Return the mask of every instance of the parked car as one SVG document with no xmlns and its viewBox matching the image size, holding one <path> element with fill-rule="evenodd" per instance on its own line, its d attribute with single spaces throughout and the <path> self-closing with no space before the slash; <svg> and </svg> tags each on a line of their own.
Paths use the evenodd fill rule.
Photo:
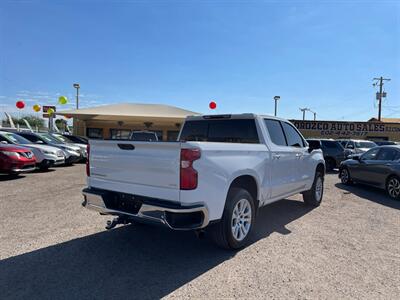
<svg viewBox="0 0 400 300">
<path fill-rule="evenodd" d="M 72 142 L 72 140 L 67 137 L 66 137 L 59 133 L 51 133 L 52 138 L 53 137 L 62 143 L 64 143 L 70 145 L 76 146 L 80 148 L 80 153 L 82 154 L 83 158 L 83 160 L 86 160 L 87 154 L 87 144 L 83 143 L 78 143 Z"/>
<path fill-rule="evenodd" d="M 345 151 L 345 150 L 339 141 L 328 139 L 307 139 L 308 145 L 314 144 L 318 144 L 322 151 L 325 160 L 326 170 L 331 171 L 336 168 L 339 168 L 341 162 L 346 159 L 347 155 L 352 154 Z M 313 145 L 314 149 L 318 145 Z"/>
<path fill-rule="evenodd" d="M 19 145 L 29 149 L 34 153 L 36 160 L 36 167 L 42 170 L 46 170 L 50 167 L 60 165 L 65 163 L 65 157 L 63 151 L 58 148 L 46 145 L 34 144 L 30 141 L 19 135 L 11 132 L 0 131 L 0 143 L 5 144 L 10 144 Z"/>
<path fill-rule="evenodd" d="M 378 145 L 372 141 L 366 140 L 348 140 L 345 145 L 344 148 L 346 149 L 350 149 L 355 154 L 363 153 L 367 151 L 372 148 L 376 147 Z"/>
<path fill-rule="evenodd" d="M 156 133 L 155 132 L 147 131 L 132 131 L 129 138 L 130 140 L 139 141 L 158 141 L 158 138 Z"/>
<path fill-rule="evenodd" d="M 33 143 L 38 144 L 42 144 L 51 146 L 56 147 L 60 149 L 64 152 L 65 158 L 65 164 L 70 165 L 82 159 L 83 157 L 79 147 L 63 143 L 53 137 L 48 133 L 21 132 L 17 132 L 17 134 L 27 139 Z"/>
<path fill-rule="evenodd" d="M 101 213 L 120 216 L 108 224 L 108 229 L 113 228 L 116 224 L 135 221 L 147 221 L 163 224 L 174 230 L 208 230 L 215 242 L 222 247 L 231 249 L 243 247 L 247 243 L 254 224 L 258 208 L 297 193 L 302 193 L 304 202 L 311 206 L 319 206 L 322 200 L 325 169 L 325 162 L 321 150 L 309 146 L 299 131 L 288 121 L 274 117 L 249 114 L 233 115 L 199 116 L 187 118 L 180 133 L 179 142 L 144 142 L 109 140 L 90 140 L 87 167 L 87 176 L 88 188 L 83 190 L 84 199 L 83 206 Z"/>
<path fill-rule="evenodd" d="M 62 135 L 67 138 L 73 143 L 88 144 L 88 138 L 81 136 L 74 135 L 63 133 Z"/>
<path fill-rule="evenodd" d="M 400 199 L 400 146 L 379 146 L 381 147 L 376 147 L 360 155 L 355 155 L 350 159 L 343 162 L 340 167 L 339 177 L 343 184 L 359 183 L 371 185 L 386 190 L 388 194 L 391 198 Z"/>
<path fill-rule="evenodd" d="M 34 155 L 32 151 L 27 148 L 14 145 L 0 144 L 0 173 L 7 174 L 11 174 L 15 175 L 20 173 L 27 172 L 35 170 L 36 160 Z"/>
<path fill-rule="evenodd" d="M 374 141 L 378 146 L 391 145 L 397 145 L 397 143 L 392 141 Z"/>
</svg>

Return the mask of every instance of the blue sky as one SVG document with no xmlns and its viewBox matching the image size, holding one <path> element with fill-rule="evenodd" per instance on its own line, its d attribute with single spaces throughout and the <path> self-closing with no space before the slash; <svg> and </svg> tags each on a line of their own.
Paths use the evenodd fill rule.
<svg viewBox="0 0 400 300">
<path fill-rule="evenodd" d="M 377 114 L 372 78 L 383 75 L 392 79 L 385 87 L 388 94 L 383 110 L 383 117 L 400 117 L 400 1 L 72 1 L 14 1 L 0 0 L 0 109 L 12 110 L 17 99 L 24 99 L 29 107 L 24 112 L 30 112 L 33 104 L 56 104 L 58 95 L 66 95 L 72 100 L 74 92 L 72 82 L 81 83 L 82 106 L 124 102 L 165 103 L 209 114 L 208 102 L 215 99 L 218 106 L 217 113 L 242 112 L 273 113 L 273 95 L 281 95 L 278 114 L 287 118 L 302 118 L 298 107 L 308 107 L 316 111 L 318 119 L 353 120 L 366 120 Z"/>
</svg>

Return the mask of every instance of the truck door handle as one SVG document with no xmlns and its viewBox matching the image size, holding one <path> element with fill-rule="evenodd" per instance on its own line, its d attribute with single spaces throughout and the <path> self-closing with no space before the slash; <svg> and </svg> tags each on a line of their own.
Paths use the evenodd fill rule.
<svg viewBox="0 0 400 300">
<path fill-rule="evenodd" d="M 279 160 L 281 156 L 282 155 L 276 154 L 275 155 L 274 153 L 273 158 Z"/>
<path fill-rule="evenodd" d="M 134 150 L 135 148 L 135 146 L 131 144 L 117 144 L 120 149 L 123 150 Z"/>
</svg>

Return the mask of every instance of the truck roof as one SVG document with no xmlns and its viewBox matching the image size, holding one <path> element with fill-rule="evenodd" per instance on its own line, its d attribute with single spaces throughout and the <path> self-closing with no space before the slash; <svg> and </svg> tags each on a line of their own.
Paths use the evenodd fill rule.
<svg viewBox="0 0 400 300">
<path fill-rule="evenodd" d="M 189 116 L 185 119 L 188 120 L 194 120 L 215 119 L 254 119 L 258 117 L 265 118 L 274 119 L 282 121 L 289 121 L 286 119 L 268 115 L 264 115 L 252 113 L 243 113 L 241 114 L 215 114 L 207 115 L 193 116 Z"/>
</svg>

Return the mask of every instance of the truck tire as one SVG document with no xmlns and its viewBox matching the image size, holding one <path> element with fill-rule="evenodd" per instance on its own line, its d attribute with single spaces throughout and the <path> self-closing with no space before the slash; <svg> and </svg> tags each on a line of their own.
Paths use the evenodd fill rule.
<svg viewBox="0 0 400 300">
<path fill-rule="evenodd" d="M 238 249 L 244 247 L 248 243 L 251 232 L 255 222 L 256 209 L 254 200 L 250 193 L 246 190 L 241 188 L 233 188 L 229 191 L 222 218 L 219 222 L 210 227 L 210 233 L 213 240 L 219 247 L 227 249 Z"/>
<path fill-rule="evenodd" d="M 315 175 L 314 181 L 312 186 L 310 190 L 303 192 L 303 200 L 305 204 L 309 206 L 318 207 L 320 204 L 322 200 L 323 196 L 324 184 L 323 186 L 324 181 L 324 177 L 322 172 L 317 171 Z"/>
</svg>

